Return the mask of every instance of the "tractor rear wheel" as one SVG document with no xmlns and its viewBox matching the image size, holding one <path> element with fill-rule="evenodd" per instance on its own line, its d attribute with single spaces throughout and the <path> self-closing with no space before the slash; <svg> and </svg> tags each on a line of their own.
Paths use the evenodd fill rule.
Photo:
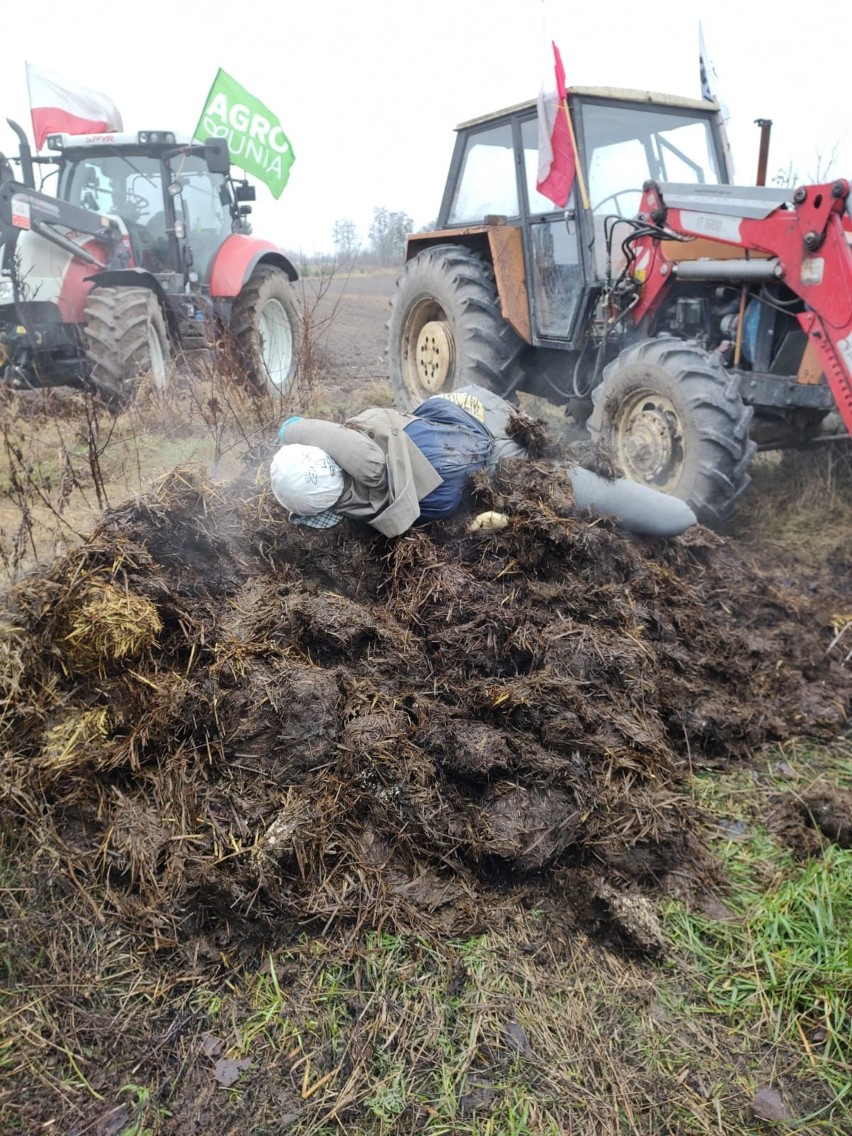
<svg viewBox="0 0 852 1136">
<path fill-rule="evenodd" d="M 610 451 L 628 478 L 685 500 L 702 523 L 715 526 L 728 518 L 751 480 L 747 469 L 757 446 L 748 436 L 753 409 L 744 405 L 740 393 L 739 377 L 724 370 L 719 359 L 693 344 L 670 336 L 637 342 L 622 352 L 605 370 L 602 382 L 593 392 L 594 409 L 587 425 L 592 437 Z"/>
<path fill-rule="evenodd" d="M 292 286 L 284 272 L 272 265 L 259 265 L 234 301 L 230 321 L 230 328 L 241 364 L 245 366 L 249 380 L 257 390 L 279 399 L 290 393 L 297 371 L 297 351 L 300 335 L 300 320 Z"/>
<path fill-rule="evenodd" d="M 430 396 L 476 382 L 505 397 L 514 393 L 522 377 L 519 357 L 525 345 L 502 316 L 493 271 L 483 258 L 462 245 L 439 245 L 425 249 L 407 262 L 391 302 L 391 312 L 388 324 L 390 382 L 398 408 L 410 410 Z"/>
<path fill-rule="evenodd" d="M 162 391 L 168 386 L 171 366 L 171 352 L 165 317 L 155 294 L 147 288 L 131 287 L 96 287 L 90 292 L 86 304 L 84 318 L 87 357 L 90 365 L 87 383 L 111 409 L 118 410 L 129 402 L 141 377 L 150 373 L 155 387 Z"/>
</svg>

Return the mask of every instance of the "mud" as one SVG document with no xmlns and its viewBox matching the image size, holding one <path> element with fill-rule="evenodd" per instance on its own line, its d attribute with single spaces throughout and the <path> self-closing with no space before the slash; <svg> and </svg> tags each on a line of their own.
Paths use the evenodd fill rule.
<svg viewBox="0 0 852 1136">
<path fill-rule="evenodd" d="M 505 531 L 468 534 L 465 515 L 389 541 L 349 521 L 326 533 L 289 526 L 265 485 L 264 466 L 229 485 L 212 486 L 192 470 L 175 471 L 145 497 L 109 514 L 84 545 L 10 592 L 2 676 L 3 783 L 12 823 L 33 826 L 96 905 L 160 947 L 208 939 L 217 946 L 282 937 L 288 927 L 351 925 L 463 933 L 500 923 L 506 895 L 539 897 L 572 910 L 587 927 L 614 927 L 639 950 L 653 953 L 657 931 L 641 897 L 687 860 L 698 875 L 692 807 L 677 788 L 688 771 L 741 761 L 759 745 L 799 735 L 830 739 L 846 727 L 850 708 L 848 672 L 825 651 L 836 602 L 830 572 L 820 582 L 764 573 L 727 539 L 698 528 L 669 543 L 625 535 L 606 519 L 574 516 L 568 477 L 545 462 L 530 462 L 474 486 L 470 510 L 496 508 L 511 516 Z"/>
<path fill-rule="evenodd" d="M 840 789 L 835 786 L 816 786 L 802 796 L 799 805 L 799 811 L 806 823 L 817 831 L 827 840 L 847 849 L 852 848 L 852 791 Z"/>
</svg>

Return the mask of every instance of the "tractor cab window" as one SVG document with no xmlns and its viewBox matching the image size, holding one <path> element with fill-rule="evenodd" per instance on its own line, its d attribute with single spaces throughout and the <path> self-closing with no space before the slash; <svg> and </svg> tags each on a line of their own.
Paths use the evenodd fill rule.
<svg viewBox="0 0 852 1136">
<path fill-rule="evenodd" d="M 74 204 L 100 214 L 119 215 L 127 229 L 135 263 L 156 274 L 170 273 L 179 270 L 170 238 L 165 202 L 168 197 L 173 201 L 175 220 L 183 225 L 189 244 L 191 262 L 187 267 L 206 281 L 214 254 L 231 231 L 230 198 L 226 190 L 224 175 L 211 173 L 201 155 L 180 154 L 168 163 L 158 157 L 134 153 L 129 155 L 92 155 L 65 165 L 60 186 L 60 196 Z"/>
<path fill-rule="evenodd" d="M 175 199 L 178 210 L 182 212 L 192 258 L 192 268 L 203 282 L 207 280 L 214 255 L 222 243 L 232 233 L 232 220 L 230 210 L 230 199 L 224 175 L 211 173 L 203 157 L 196 155 L 181 155 L 171 162 L 172 186 L 180 190 Z"/>
<path fill-rule="evenodd" d="M 639 211 L 643 183 L 648 180 L 702 184 L 718 184 L 723 180 L 710 117 L 674 108 L 670 110 L 658 106 L 599 104 L 583 101 L 579 107 L 589 197 L 595 228 L 594 258 L 597 275 L 603 277 L 607 268 L 604 234 L 604 217 L 634 217 Z M 616 224 L 612 244 L 613 272 L 620 272 L 620 244 L 627 232 Z"/>
<path fill-rule="evenodd" d="M 171 271 L 171 258 L 167 235 L 163 199 L 163 166 L 158 158 L 141 154 L 126 156 L 100 154 L 70 162 L 63 168 L 59 190 L 60 196 L 71 203 L 99 214 L 117 215 L 123 221 L 128 233 L 135 263 L 154 272 Z"/>
<path fill-rule="evenodd" d="M 116 214 L 130 224 L 138 224 L 162 209 L 162 177 L 159 159 L 136 155 L 131 159 L 112 156 L 97 156 L 71 164 L 64 172 L 60 194 L 71 203 L 101 214 Z"/>
<path fill-rule="evenodd" d="M 574 216 L 575 202 L 573 190 L 564 210 L 536 190 L 539 160 L 537 119 L 532 117 L 521 121 L 521 132 L 524 175 L 529 212 L 529 246 L 527 262 L 533 266 L 531 276 L 533 317 L 538 335 L 547 338 L 566 339 L 570 336 L 582 290 L 579 241 L 576 225 L 568 222 Z"/>
<path fill-rule="evenodd" d="M 453 198 L 448 219 L 450 224 L 469 223 L 480 223 L 489 215 L 518 217 L 519 209 L 514 148 L 511 123 L 504 124 L 472 133 L 467 137 L 459 179 Z"/>
<path fill-rule="evenodd" d="M 582 126 L 590 201 L 593 212 L 631 216 L 638 212 L 643 182 L 650 179 L 660 182 L 686 182 L 696 184 L 720 184 L 720 170 L 709 119 L 684 112 L 664 110 L 656 107 L 605 105 L 587 103 L 582 106 Z"/>
<path fill-rule="evenodd" d="M 230 198 L 222 192 L 226 182 L 224 175 L 210 173 L 203 158 L 195 155 L 184 155 L 172 163 L 172 174 L 174 181 L 180 188 L 188 233 L 213 234 L 220 240 L 231 234 L 231 217 L 229 205 Z"/>
</svg>

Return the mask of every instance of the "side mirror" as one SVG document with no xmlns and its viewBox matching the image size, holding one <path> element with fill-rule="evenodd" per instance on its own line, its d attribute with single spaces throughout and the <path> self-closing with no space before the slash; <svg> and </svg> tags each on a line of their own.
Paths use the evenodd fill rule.
<svg viewBox="0 0 852 1136">
<path fill-rule="evenodd" d="M 244 183 L 235 187 L 235 197 L 238 202 L 256 201 L 256 191 L 255 186 Z"/>
<path fill-rule="evenodd" d="M 208 169 L 211 173 L 228 174 L 230 170 L 230 156 L 227 141 L 222 138 L 210 138 L 204 144 L 204 155 Z"/>
</svg>

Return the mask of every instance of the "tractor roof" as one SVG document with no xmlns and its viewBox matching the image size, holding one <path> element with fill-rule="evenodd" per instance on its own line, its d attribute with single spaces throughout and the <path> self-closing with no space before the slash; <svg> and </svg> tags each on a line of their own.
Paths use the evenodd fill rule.
<svg viewBox="0 0 852 1136">
<path fill-rule="evenodd" d="M 668 107 L 707 112 L 719 110 L 717 102 L 701 99 L 696 99 L 649 91 L 606 87 L 574 86 L 568 88 L 568 95 L 599 99 L 656 104 Z M 536 100 L 530 100 L 462 122 L 455 129 L 460 130 L 519 112 L 536 110 Z"/>
<path fill-rule="evenodd" d="M 47 139 L 48 148 L 55 151 L 76 150 L 89 150 L 106 147 L 118 147 L 123 149 L 136 148 L 149 148 L 153 146 L 163 146 L 188 145 L 190 141 L 188 135 L 169 131 L 159 130 L 155 131 L 123 132 L 92 132 L 85 134 L 54 133 L 49 135 Z"/>
</svg>

